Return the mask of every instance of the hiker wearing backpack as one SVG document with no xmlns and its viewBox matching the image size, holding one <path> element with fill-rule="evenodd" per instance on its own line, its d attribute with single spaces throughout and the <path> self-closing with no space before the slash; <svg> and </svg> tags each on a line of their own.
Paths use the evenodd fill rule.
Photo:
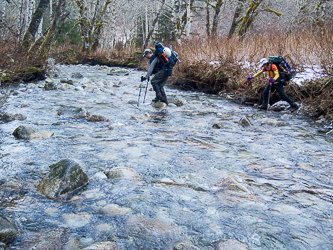
<svg viewBox="0 0 333 250">
<path fill-rule="evenodd" d="M 175 64 L 176 63 L 172 56 L 171 50 L 163 45 L 162 43 L 158 42 L 155 46 L 155 54 L 149 49 L 144 50 L 144 57 L 150 59 L 150 66 L 147 73 L 145 77 L 141 77 L 141 81 L 145 81 L 147 79 L 154 73 L 154 76 L 151 83 L 156 94 L 156 96 L 153 102 L 157 102 L 160 101 L 168 104 L 167 97 L 164 90 L 164 85 L 166 84 L 168 77 L 172 75 L 172 71 Z"/>
<path fill-rule="evenodd" d="M 286 95 L 283 86 L 287 85 L 286 84 L 286 81 L 290 80 L 292 77 L 289 71 L 285 71 L 281 65 L 277 65 L 273 63 L 270 63 L 268 59 L 263 57 L 260 61 L 260 65 L 261 71 L 258 72 L 254 75 L 247 78 L 248 81 L 252 80 L 253 78 L 258 76 L 262 74 L 263 72 L 267 72 L 268 74 L 269 79 L 269 83 L 266 87 L 263 92 L 263 104 L 258 106 L 259 109 L 267 109 L 268 105 L 269 97 L 270 92 L 272 92 L 276 89 L 281 99 L 288 102 L 294 111 L 295 110 L 299 108 L 297 104 L 289 97 Z M 286 65 L 290 68 L 288 63 L 284 61 Z M 278 58 L 283 60 L 282 56 Z"/>
</svg>

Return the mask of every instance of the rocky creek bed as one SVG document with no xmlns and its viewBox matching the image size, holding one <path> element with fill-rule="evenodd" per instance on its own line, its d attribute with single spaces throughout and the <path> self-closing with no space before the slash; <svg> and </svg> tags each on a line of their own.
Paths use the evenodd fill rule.
<svg viewBox="0 0 333 250">
<path fill-rule="evenodd" d="M 217 96 L 166 88 L 170 105 L 157 108 L 149 104 L 155 95 L 149 86 L 144 104 L 144 88 L 137 108 L 141 72 L 134 69 L 128 69 L 80 65 L 74 66 L 56 65 L 56 75 L 36 83 L 21 84 L 10 97 L 6 115 L 1 118 L 0 130 L 0 249 L 333 249 L 333 179 L 333 140 L 331 132 L 321 133 L 321 124 L 309 121 L 298 114 L 279 107 L 280 112 L 268 111 L 259 111 L 252 107 L 244 107 Z"/>
</svg>

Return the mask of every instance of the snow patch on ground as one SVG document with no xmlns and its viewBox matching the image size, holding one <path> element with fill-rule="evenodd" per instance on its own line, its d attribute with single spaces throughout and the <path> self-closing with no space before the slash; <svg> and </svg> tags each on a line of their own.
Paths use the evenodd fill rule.
<svg viewBox="0 0 333 250">
<path fill-rule="evenodd" d="M 325 71 L 319 66 L 315 65 L 313 66 L 307 65 L 304 67 L 304 71 L 296 73 L 295 77 L 291 80 L 294 84 L 295 83 L 299 85 L 302 85 L 303 82 L 309 80 L 313 80 L 318 79 L 329 75 L 322 73 Z"/>
</svg>

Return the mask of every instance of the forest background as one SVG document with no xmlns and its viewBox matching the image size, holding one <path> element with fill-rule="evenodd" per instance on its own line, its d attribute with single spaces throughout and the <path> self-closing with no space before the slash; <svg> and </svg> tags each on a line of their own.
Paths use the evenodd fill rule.
<svg viewBox="0 0 333 250">
<path fill-rule="evenodd" d="M 142 51 L 148 47 L 154 48 L 154 43 L 159 40 L 177 52 L 183 64 L 175 67 L 172 84 L 183 89 L 215 94 L 233 96 L 237 102 L 246 90 L 247 103 L 251 104 L 260 102 L 263 89 L 268 82 L 261 77 L 256 78 L 251 87 L 247 90 L 246 77 L 258 71 L 258 62 L 262 57 L 279 56 L 285 57 L 297 72 L 301 72 L 308 68 L 318 71 L 323 77 L 306 81 L 301 84 L 289 84 L 285 89 L 288 95 L 302 104 L 302 112 L 311 117 L 333 120 L 333 96 L 332 59 L 333 1 L 327 0 L 169 0 L 79 0 L 72 1 L 63 0 L 1 0 L 0 5 L 0 78 L 1 82 L 0 113 L 4 113 L 6 100 L 10 94 L 8 86 L 12 86 L 23 81 L 35 81 L 44 79 L 50 67 L 48 58 L 54 58 L 57 63 L 78 63 L 101 64 L 111 66 L 136 67 L 140 69 L 147 69 L 149 63 L 142 58 Z M 272 102 L 279 100 L 278 94 L 272 93 Z"/>
</svg>

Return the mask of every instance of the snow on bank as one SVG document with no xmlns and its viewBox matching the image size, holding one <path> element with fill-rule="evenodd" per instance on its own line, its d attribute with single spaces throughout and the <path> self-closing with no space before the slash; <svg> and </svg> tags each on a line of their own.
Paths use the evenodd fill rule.
<svg viewBox="0 0 333 250">
<path fill-rule="evenodd" d="M 305 65 L 304 69 L 305 70 L 301 72 L 297 72 L 295 76 L 291 81 L 301 86 L 304 81 L 313 80 L 328 76 L 327 74 L 323 73 L 324 70 L 319 66 L 313 66 Z"/>
<path fill-rule="evenodd" d="M 291 81 L 292 82 L 296 84 L 301 86 L 305 81 L 314 80 L 324 77 L 328 76 L 328 75 L 324 73 L 324 69 L 317 65 L 312 65 L 314 66 L 308 65 L 304 65 L 304 66 L 301 72 L 301 70 L 296 70 L 296 74 Z M 260 70 L 258 65 L 255 63 L 251 63 L 247 61 L 243 62 L 239 62 L 239 65 L 243 68 L 247 68 L 254 69 L 258 68 L 258 70 L 253 72 L 253 74 L 254 74 Z M 210 65 L 217 66 L 221 65 L 221 61 L 213 61 L 209 62 Z"/>
</svg>

